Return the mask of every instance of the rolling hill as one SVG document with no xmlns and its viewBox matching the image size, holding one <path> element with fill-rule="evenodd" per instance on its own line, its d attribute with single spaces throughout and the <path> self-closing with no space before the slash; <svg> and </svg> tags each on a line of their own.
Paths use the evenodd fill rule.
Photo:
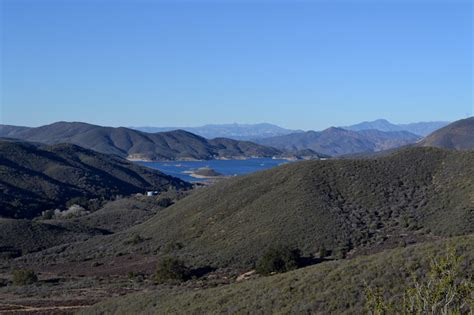
<svg viewBox="0 0 474 315">
<path fill-rule="evenodd" d="M 0 140 L 0 216 L 8 217 L 29 218 L 36 216 L 45 210 L 65 206 L 67 202 L 76 197 L 109 199 L 117 195 L 127 195 L 148 190 L 164 191 L 170 188 L 177 189 L 189 188 L 190 184 L 157 171 L 136 165 L 119 157 L 102 154 L 70 144 L 63 144 L 48 146 L 9 140 Z"/>
<path fill-rule="evenodd" d="M 0 218 L 0 258 L 13 257 L 19 256 L 45 249 L 51 247 L 73 242 L 83 241 L 93 236 L 109 234 L 107 231 L 75 223 L 67 222 L 43 222 L 35 221 L 4 218 Z"/>
<path fill-rule="evenodd" d="M 373 152 L 395 148 L 414 143 L 421 138 L 405 131 L 398 131 L 386 132 L 375 130 L 352 131 L 339 128 L 332 127 L 320 132 L 310 131 L 302 133 L 298 133 L 258 140 L 258 143 L 265 145 L 274 147 L 282 150 L 295 151 L 299 150 L 310 149 L 327 155 L 334 156 L 368 152 Z"/>
<path fill-rule="evenodd" d="M 3 137 L 11 137 L 33 142 L 49 144 L 70 143 L 102 153 L 115 155 L 134 160 L 181 160 L 192 159 L 205 160 L 221 158 L 271 157 L 282 154 L 279 150 L 250 142 L 221 138 L 209 140 L 182 130 L 178 130 L 159 133 L 147 133 L 122 127 L 118 128 L 100 126 L 76 122 L 58 122 L 53 124 L 35 128 L 15 129 L 10 126 L 4 129 Z"/>
<path fill-rule="evenodd" d="M 420 146 L 427 146 L 443 148 L 449 149 L 466 150 L 474 149 L 474 117 L 469 118 L 457 121 L 443 128 L 436 131 L 428 136 L 420 142 Z"/>
<path fill-rule="evenodd" d="M 355 255 L 362 253 L 375 252 L 387 247 L 396 247 L 402 242 L 410 243 L 447 235 L 462 235 L 474 232 L 474 152 L 447 151 L 433 148 L 410 148 L 382 158 L 367 160 L 333 160 L 296 162 L 265 171 L 225 180 L 216 185 L 200 189 L 141 224 L 120 233 L 72 245 L 63 253 L 64 257 L 94 257 L 100 247 L 102 256 L 113 257 L 118 253 L 122 253 L 158 256 L 166 254 L 165 249 L 174 244 L 181 244 L 172 254 L 180 257 L 193 266 L 239 267 L 248 268 L 252 266 L 263 250 L 269 246 L 278 244 L 301 248 L 304 255 L 313 255 L 323 246 L 336 255 Z M 145 241 L 135 246 L 122 245 L 135 235 L 140 235 Z M 54 259 L 54 252 L 41 254 L 44 260 Z M 108 244 L 107 248 L 103 247 L 104 242 Z"/>
</svg>

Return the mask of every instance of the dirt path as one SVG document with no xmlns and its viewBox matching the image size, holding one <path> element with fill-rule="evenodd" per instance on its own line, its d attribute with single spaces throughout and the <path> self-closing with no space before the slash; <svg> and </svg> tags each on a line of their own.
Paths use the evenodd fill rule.
<svg viewBox="0 0 474 315">
<path fill-rule="evenodd" d="M 10 304 L 0 303 L 0 314 L 4 314 L 33 313 L 31 314 L 38 313 L 57 313 L 71 311 L 87 307 L 90 305 L 79 305 L 57 306 L 46 306 L 42 307 L 32 306 L 28 306 L 17 304 Z"/>
</svg>

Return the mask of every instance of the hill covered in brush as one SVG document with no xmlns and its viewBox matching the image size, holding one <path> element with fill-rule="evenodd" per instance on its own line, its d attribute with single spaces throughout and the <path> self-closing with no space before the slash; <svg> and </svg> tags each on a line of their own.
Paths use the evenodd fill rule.
<svg viewBox="0 0 474 315">
<path fill-rule="evenodd" d="M 148 190 L 165 191 L 163 190 L 189 188 L 190 184 L 157 171 L 136 165 L 121 158 L 99 153 L 70 144 L 63 144 L 48 146 L 9 140 L 0 140 L 0 216 L 8 217 L 29 218 L 36 216 L 45 210 L 65 206 L 72 198 L 103 199 L 109 199 L 117 195 L 127 195 Z"/>
<path fill-rule="evenodd" d="M 474 149 L 474 117 L 469 118 L 457 121 L 451 124 L 434 132 L 425 138 L 420 144 L 422 146 L 427 146 L 443 148 L 449 149 L 466 150 Z"/>
<path fill-rule="evenodd" d="M 161 255 L 170 254 L 165 248 L 174 248 L 171 254 L 180 257 L 193 266 L 236 266 L 248 268 L 252 266 L 265 248 L 278 244 L 301 249 L 304 255 L 312 256 L 323 247 L 338 257 L 378 251 L 387 247 L 395 247 L 402 243 L 411 243 L 426 240 L 438 236 L 470 234 L 474 232 L 473 200 L 474 186 L 474 152 L 447 151 L 433 148 L 412 148 L 395 153 L 391 156 L 367 160 L 334 160 L 297 162 L 245 176 L 228 179 L 209 187 L 200 189 L 154 216 L 143 224 L 137 225 L 124 232 L 70 246 L 64 255 L 94 257 L 98 247 L 102 249 L 101 255 L 112 257 L 118 253 L 139 253 L 143 255 Z M 144 240 L 135 246 L 124 246 L 125 241 L 139 234 Z M 109 245 L 106 249 L 101 245 L 105 242 Z M 43 257 L 48 257 L 49 253 L 42 253 Z"/>
<path fill-rule="evenodd" d="M 258 140 L 258 143 L 277 148 L 281 150 L 294 151 L 309 149 L 330 156 L 336 156 L 359 153 L 380 151 L 395 148 L 414 143 L 420 139 L 420 137 L 405 131 L 393 131 L 387 132 L 376 130 L 367 130 L 353 131 L 332 127 L 320 132 L 312 131 L 291 134 Z"/>
<path fill-rule="evenodd" d="M 390 302 L 402 305 L 404 291 L 413 284 L 412 275 L 426 275 L 430 267 L 432 257 L 438 258 L 446 256 L 445 250 L 449 244 L 455 244 L 458 255 L 462 255 L 461 267 L 459 271 L 466 280 L 473 276 L 474 250 L 474 236 L 467 236 L 391 250 L 368 256 L 363 256 L 348 260 L 331 261 L 282 274 L 239 282 L 224 286 L 199 290 L 180 287 L 160 287 L 151 292 L 132 294 L 111 299 L 79 312 L 81 314 L 240 314 L 260 313 L 265 314 L 367 314 L 365 292 L 366 286 L 383 289 Z"/>
<path fill-rule="evenodd" d="M 35 128 L 28 128 L 5 126 L 0 130 L 0 136 L 9 137 L 48 144 L 70 143 L 105 154 L 112 154 L 131 159 L 148 160 L 181 160 L 192 159 L 207 160 L 221 158 L 273 157 L 281 154 L 280 150 L 245 141 L 240 141 L 224 138 L 217 138 L 210 140 L 182 130 L 178 130 L 156 133 L 147 133 L 122 127 L 118 128 L 100 126 L 76 122 L 59 122 Z"/>
</svg>

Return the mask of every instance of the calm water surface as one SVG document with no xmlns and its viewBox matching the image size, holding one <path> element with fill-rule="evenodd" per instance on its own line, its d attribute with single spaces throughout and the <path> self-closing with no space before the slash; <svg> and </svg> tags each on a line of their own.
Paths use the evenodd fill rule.
<svg viewBox="0 0 474 315">
<path fill-rule="evenodd" d="M 174 161 L 168 162 L 138 162 L 139 164 L 162 171 L 163 173 L 189 181 L 193 182 L 198 181 L 203 181 L 203 179 L 196 179 L 183 172 L 195 170 L 202 167 L 209 167 L 222 174 L 231 176 L 249 174 L 257 171 L 269 169 L 289 162 L 285 160 L 266 158 L 254 158 L 256 159 L 238 160 L 221 160 L 199 161 Z"/>
</svg>

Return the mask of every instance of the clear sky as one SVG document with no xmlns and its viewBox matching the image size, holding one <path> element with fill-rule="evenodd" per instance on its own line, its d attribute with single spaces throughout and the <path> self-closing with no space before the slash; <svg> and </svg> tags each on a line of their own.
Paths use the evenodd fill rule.
<svg viewBox="0 0 474 315">
<path fill-rule="evenodd" d="M 114 126 L 195 126 L 210 123 L 247 123 L 268 122 L 291 128 L 320 129 L 333 125 L 345 125 L 383 117 L 398 123 L 433 120 L 455 120 L 473 114 L 473 6 L 471 0 L 429 0 L 203 1 L 195 1 L 29 0 L 1 0 L 1 87 L 0 124 L 36 126 L 61 120 L 86 122 Z"/>
</svg>

